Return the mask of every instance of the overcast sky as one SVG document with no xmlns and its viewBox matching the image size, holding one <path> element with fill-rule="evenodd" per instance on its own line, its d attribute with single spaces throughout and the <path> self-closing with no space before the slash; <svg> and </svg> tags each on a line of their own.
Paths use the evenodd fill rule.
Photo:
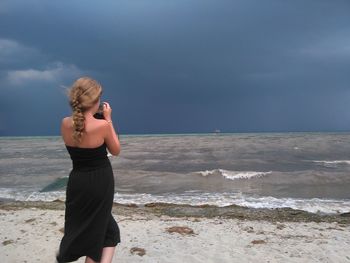
<svg viewBox="0 0 350 263">
<path fill-rule="evenodd" d="M 113 120 L 121 134 L 212 132 L 215 128 L 225 132 L 314 131 L 349 131 L 350 125 L 350 1 L 327 0 L 140 0 L 86 1 L 0 0 L 0 135 L 59 135 L 61 118 L 72 114 L 63 88 L 71 85 L 76 78 L 87 75 L 97 79 L 104 88 L 103 99 L 111 104 Z"/>
</svg>

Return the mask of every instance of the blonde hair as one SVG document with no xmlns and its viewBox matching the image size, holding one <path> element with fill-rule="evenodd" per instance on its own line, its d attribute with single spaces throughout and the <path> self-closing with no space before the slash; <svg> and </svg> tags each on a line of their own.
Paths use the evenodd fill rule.
<svg viewBox="0 0 350 263">
<path fill-rule="evenodd" d="M 88 110 L 95 105 L 98 101 L 102 93 L 102 86 L 95 80 L 91 78 L 87 77 L 81 77 L 75 81 L 71 87 L 68 91 L 69 103 L 73 111 L 72 115 L 73 121 L 73 132 L 72 136 L 75 141 L 80 143 L 82 139 L 83 134 L 85 130 L 85 118 L 83 114 L 86 110 Z"/>
</svg>

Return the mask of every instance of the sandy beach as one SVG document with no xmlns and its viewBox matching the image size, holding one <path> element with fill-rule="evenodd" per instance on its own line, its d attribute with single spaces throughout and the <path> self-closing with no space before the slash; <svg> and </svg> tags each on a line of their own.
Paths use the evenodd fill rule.
<svg viewBox="0 0 350 263">
<path fill-rule="evenodd" d="M 296 210 L 275 211 L 247 209 L 233 206 L 229 209 L 217 208 L 206 206 L 201 207 L 179 206 L 164 204 L 152 204 L 142 207 L 138 207 L 134 205 L 114 205 L 113 214 L 120 227 L 122 243 L 117 246 L 113 262 L 256 262 L 350 262 L 350 220 L 348 215 L 336 216 L 316 216 Z M 0 230 L 1 236 L 0 255 L 2 262 L 55 262 L 54 256 L 59 244 L 62 234 L 64 219 L 64 202 L 14 202 L 0 204 Z M 83 256 L 76 262 L 84 262 Z"/>
</svg>

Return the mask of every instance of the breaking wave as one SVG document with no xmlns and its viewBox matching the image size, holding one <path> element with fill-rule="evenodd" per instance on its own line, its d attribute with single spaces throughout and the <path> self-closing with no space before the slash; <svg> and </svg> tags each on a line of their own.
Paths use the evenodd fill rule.
<svg viewBox="0 0 350 263">
<path fill-rule="evenodd" d="M 217 174 L 222 175 L 224 178 L 232 180 L 243 179 L 248 179 L 260 177 L 264 176 L 273 172 L 269 171 L 267 172 L 251 171 L 235 171 L 220 169 L 216 169 L 212 170 L 208 170 L 195 172 L 200 174 L 203 176 L 205 176 Z"/>
<path fill-rule="evenodd" d="M 350 160 L 316 160 L 312 161 L 312 162 L 322 165 L 329 167 L 333 167 L 339 165 L 350 165 Z"/>
</svg>

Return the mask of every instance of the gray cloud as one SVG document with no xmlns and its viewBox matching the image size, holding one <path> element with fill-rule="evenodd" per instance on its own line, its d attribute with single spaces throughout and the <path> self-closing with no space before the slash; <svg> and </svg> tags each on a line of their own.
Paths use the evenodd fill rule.
<svg viewBox="0 0 350 263">
<path fill-rule="evenodd" d="M 45 87 L 45 95 L 57 117 L 69 113 L 64 96 L 58 92 L 60 85 L 68 85 L 80 74 L 88 74 L 103 83 L 105 99 L 110 101 L 121 131 L 126 133 L 161 132 L 206 132 L 219 128 L 226 131 L 349 130 L 350 120 L 345 101 L 349 99 L 350 65 L 349 35 L 350 21 L 350 3 L 346 1 L 294 1 L 257 1 L 227 1 L 192 0 L 166 1 L 157 0 L 141 1 L 109 1 L 93 2 L 71 1 L 49 2 L 37 0 L 33 1 L 2 1 L 0 8 L 0 24 L 5 26 L 0 33 L 0 92 L 5 95 L 0 99 L 2 105 L 24 96 L 26 101 L 37 101 L 38 95 Z M 36 134 L 55 133 L 56 131 L 19 121 L 2 130 L 2 134 Z M 25 93 L 4 93 L 3 89 L 12 85 L 26 89 Z M 1 116 L 10 116 L 17 119 L 20 113 L 9 112 L 5 106 L 0 106 Z M 43 124 L 47 121 L 52 124 L 53 118 L 47 113 L 41 115 Z M 33 114 L 40 113 L 40 106 Z M 27 109 L 20 112 L 26 116 Z"/>
</svg>

